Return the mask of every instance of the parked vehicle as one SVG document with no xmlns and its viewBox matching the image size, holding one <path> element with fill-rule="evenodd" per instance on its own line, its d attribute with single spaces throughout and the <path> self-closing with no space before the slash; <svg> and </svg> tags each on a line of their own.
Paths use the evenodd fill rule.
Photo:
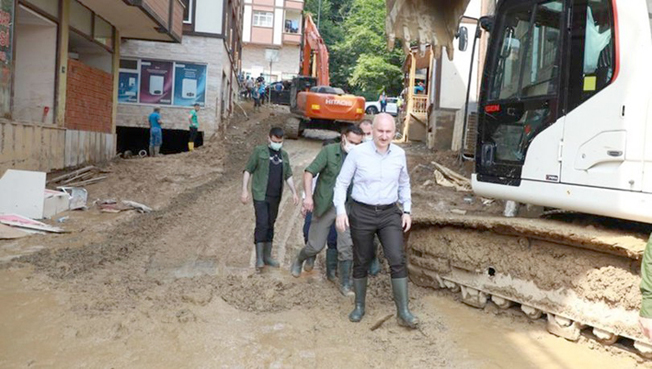
<svg viewBox="0 0 652 369">
<path fill-rule="evenodd" d="M 365 110 L 366 114 L 374 115 L 379 113 L 381 109 L 380 108 L 380 101 L 369 101 L 365 103 Z M 386 112 L 394 116 L 398 115 L 397 97 L 387 97 L 387 103 Z"/>
</svg>

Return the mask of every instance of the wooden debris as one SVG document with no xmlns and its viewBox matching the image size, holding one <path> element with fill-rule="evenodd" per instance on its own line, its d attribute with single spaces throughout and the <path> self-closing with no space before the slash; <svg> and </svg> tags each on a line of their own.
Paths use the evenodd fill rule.
<svg viewBox="0 0 652 369">
<path fill-rule="evenodd" d="M 437 184 L 446 187 L 452 187 L 461 192 L 471 192 L 472 190 L 471 183 L 469 179 L 436 162 L 431 162 L 431 164 L 435 166 L 434 176 Z"/>
<path fill-rule="evenodd" d="M 372 325 L 370 329 L 372 331 L 374 331 L 380 327 L 388 320 L 393 316 L 395 315 L 393 314 L 388 314 L 382 318 Z"/>
<path fill-rule="evenodd" d="M 67 184 L 67 187 L 80 187 L 86 185 L 88 185 L 99 182 L 109 177 L 106 176 L 100 176 L 102 177 L 97 177 L 83 181 L 72 183 Z"/>
<path fill-rule="evenodd" d="M 47 184 L 56 183 L 60 182 L 60 181 L 69 179 L 90 171 L 97 168 L 94 166 L 89 166 L 82 168 L 66 174 L 51 179 L 51 180 L 47 181 Z"/>
</svg>

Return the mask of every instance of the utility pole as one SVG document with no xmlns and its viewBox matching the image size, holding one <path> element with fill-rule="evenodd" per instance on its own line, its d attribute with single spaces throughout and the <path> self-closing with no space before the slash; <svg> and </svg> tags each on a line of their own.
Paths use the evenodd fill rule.
<svg viewBox="0 0 652 369">
<path fill-rule="evenodd" d="M 270 80 L 268 87 L 268 102 L 270 106 L 271 104 L 271 98 L 272 90 L 271 86 L 272 82 L 272 71 L 273 59 L 270 58 L 270 72 L 269 76 Z"/>
</svg>

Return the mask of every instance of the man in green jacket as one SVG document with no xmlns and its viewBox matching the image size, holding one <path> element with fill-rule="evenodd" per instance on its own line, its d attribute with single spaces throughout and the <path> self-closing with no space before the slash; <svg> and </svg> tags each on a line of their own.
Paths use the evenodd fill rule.
<svg viewBox="0 0 652 369">
<path fill-rule="evenodd" d="M 284 133 L 281 128 L 275 127 L 270 130 L 267 145 L 260 145 L 255 148 L 244 170 L 241 203 L 246 204 L 249 198 L 248 187 L 250 176 L 252 180 L 251 188 L 253 199 L 256 221 L 254 240 L 256 252 L 256 269 L 260 270 L 266 265 L 277 268 L 280 264 L 271 257 L 274 232 L 274 227 L 283 190 L 283 183 L 287 183 L 293 197 L 294 204 L 298 205 L 299 201 L 293 181 L 291 167 L 288 154 L 282 148 Z"/>
<path fill-rule="evenodd" d="M 642 302 L 639 319 L 639 324 L 643 333 L 648 339 L 652 340 L 652 234 L 646 246 L 641 265 L 641 283 L 640 287 L 642 298 Z"/>
<path fill-rule="evenodd" d="M 340 143 L 334 143 L 323 147 L 315 159 L 306 169 L 303 176 L 305 197 L 302 209 L 302 213 L 312 212 L 312 219 L 308 235 L 308 241 L 305 247 L 301 249 L 294 261 L 291 268 L 292 276 L 300 277 L 302 267 L 305 260 L 318 254 L 326 245 L 329 231 L 334 223 L 336 216 L 333 200 L 335 182 L 348 152 L 356 145 L 360 144 L 364 134 L 358 126 L 349 126 L 344 129 Z M 343 232 L 338 232 L 337 242 L 339 285 L 340 292 L 344 295 L 353 295 L 351 288 L 350 276 L 353 257 L 351 236 L 348 229 Z M 312 181 L 315 176 L 318 176 L 314 194 L 312 190 Z"/>
</svg>

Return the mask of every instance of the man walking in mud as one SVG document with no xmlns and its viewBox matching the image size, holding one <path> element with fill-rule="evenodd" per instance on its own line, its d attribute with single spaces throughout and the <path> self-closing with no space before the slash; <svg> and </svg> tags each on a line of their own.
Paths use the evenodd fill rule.
<svg viewBox="0 0 652 369">
<path fill-rule="evenodd" d="M 330 229 L 336 219 L 336 212 L 333 206 L 333 201 L 335 182 L 344 161 L 353 147 L 361 143 L 364 134 L 358 126 L 350 126 L 343 129 L 340 143 L 335 143 L 325 146 L 304 172 L 304 187 L 305 197 L 302 210 L 305 213 L 309 212 L 313 213 L 306 246 L 300 250 L 292 265 L 291 271 L 293 276 L 299 277 L 304 261 L 317 255 L 325 247 Z M 345 296 L 352 295 L 351 286 L 349 278 L 352 266 L 352 243 L 350 234 L 348 230 L 341 230 L 337 236 L 338 272 L 340 281 L 339 290 Z M 318 176 L 314 196 L 312 190 L 312 181 L 315 176 Z"/>
<path fill-rule="evenodd" d="M 280 264 L 271 257 L 274 234 L 274 228 L 285 181 L 292 193 L 294 205 L 298 205 L 299 201 L 293 181 L 291 166 L 287 152 L 282 149 L 284 133 L 280 127 L 274 127 L 270 130 L 267 145 L 260 145 L 255 148 L 244 169 L 241 202 L 247 204 L 249 197 L 248 186 L 250 177 L 252 180 L 251 190 L 253 199 L 256 222 L 254 234 L 254 239 L 256 255 L 256 268 L 259 272 L 265 265 L 278 268 Z"/>
<path fill-rule="evenodd" d="M 415 329 L 420 322 L 408 309 L 408 275 L 403 243 L 403 232 L 407 232 L 411 226 L 411 191 L 405 153 L 403 149 L 392 143 L 396 130 L 395 122 L 392 116 L 386 113 L 380 113 L 373 120 L 373 140 L 360 145 L 348 155 L 337 178 L 334 194 L 334 204 L 337 212 L 336 227 L 341 233 L 349 227 L 353 243 L 354 264 L 353 269 L 353 283 L 355 295 L 355 307 L 349 316 L 350 321 L 359 322 L 364 317 L 368 267 L 373 255 L 374 247 L 374 236 L 378 235 L 390 267 L 392 289 L 397 311 L 398 324 Z M 348 188 L 353 181 L 350 208 L 345 207 Z M 397 202 L 403 206 L 402 210 L 397 206 Z"/>
</svg>

